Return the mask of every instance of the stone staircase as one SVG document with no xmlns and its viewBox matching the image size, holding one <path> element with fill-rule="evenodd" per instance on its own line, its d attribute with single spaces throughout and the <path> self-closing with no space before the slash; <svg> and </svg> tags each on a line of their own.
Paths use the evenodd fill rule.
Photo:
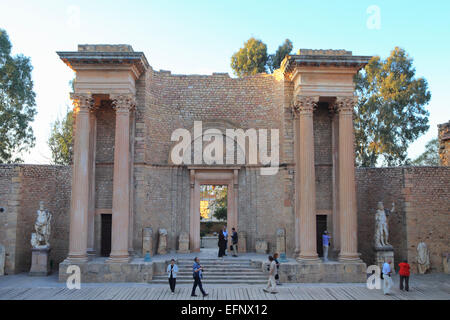
<svg viewBox="0 0 450 320">
<path fill-rule="evenodd" d="M 251 265 L 251 261 L 247 259 L 213 259 L 201 259 L 200 263 L 204 268 L 202 282 L 206 284 L 266 284 L 268 277 L 263 273 L 261 269 Z M 192 271 L 193 261 L 192 259 L 180 259 L 177 263 L 179 270 L 177 277 L 177 284 L 189 283 L 193 283 Z M 162 275 L 157 275 L 153 276 L 152 283 L 168 283 L 168 279 L 166 274 Z"/>
</svg>

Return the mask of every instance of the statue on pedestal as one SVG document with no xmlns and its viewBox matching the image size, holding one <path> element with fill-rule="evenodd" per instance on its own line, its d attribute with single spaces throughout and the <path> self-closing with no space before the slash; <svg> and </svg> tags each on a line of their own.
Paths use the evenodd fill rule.
<svg viewBox="0 0 450 320">
<path fill-rule="evenodd" d="M 430 267 L 429 251 L 426 244 L 424 242 L 420 242 L 417 247 L 417 254 L 418 270 L 420 274 L 425 274 L 426 272 Z"/>
<path fill-rule="evenodd" d="M 31 234 L 32 256 L 31 268 L 29 274 L 31 276 L 47 276 L 50 272 L 49 257 L 50 247 L 50 243 L 49 243 L 51 227 L 50 226 L 52 215 L 48 211 L 44 209 L 44 204 L 41 200 L 39 204 L 39 208 L 37 211 L 37 217 L 34 226 L 35 232 Z"/>
<path fill-rule="evenodd" d="M 43 201 L 40 201 L 40 206 L 38 211 L 37 209 L 37 216 L 34 227 L 36 232 L 32 233 L 31 242 L 32 247 L 41 249 L 44 248 L 49 248 L 50 246 L 49 242 L 51 229 L 51 225 L 50 224 L 52 216 L 48 211 L 44 209 L 44 205 Z"/>
<path fill-rule="evenodd" d="M 159 239 L 157 251 L 158 254 L 167 254 L 167 237 L 168 233 L 166 229 L 159 229 Z"/>
<path fill-rule="evenodd" d="M 387 218 L 391 213 L 394 213 L 395 208 L 395 204 L 393 201 L 391 210 L 385 209 L 384 208 L 383 202 L 378 202 L 378 205 L 375 217 L 375 246 L 376 248 L 391 247 L 391 246 L 388 242 L 388 238 L 389 236 Z"/>
</svg>

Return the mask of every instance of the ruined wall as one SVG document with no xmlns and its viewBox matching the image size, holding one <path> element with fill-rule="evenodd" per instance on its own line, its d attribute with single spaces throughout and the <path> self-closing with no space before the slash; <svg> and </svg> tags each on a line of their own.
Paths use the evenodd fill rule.
<svg viewBox="0 0 450 320">
<path fill-rule="evenodd" d="M 450 166 L 450 121 L 446 122 L 448 123 L 445 123 L 438 125 L 438 130 L 439 150 L 440 164 L 443 166 Z"/>
<path fill-rule="evenodd" d="M 394 246 L 396 264 L 406 258 L 412 266 L 412 271 L 417 273 L 417 244 L 423 240 L 428 246 L 430 253 L 431 267 L 433 272 L 443 272 L 441 255 L 450 251 L 449 241 L 450 221 L 450 167 L 399 167 L 397 168 L 360 168 L 356 169 L 358 213 L 358 241 L 359 250 L 362 254 L 362 259 L 367 263 L 373 263 L 374 259 L 373 245 L 374 227 L 374 218 L 377 201 L 383 201 L 386 208 L 390 208 L 392 201 L 395 201 L 396 207 L 395 213 L 389 217 L 389 241 Z"/>
<path fill-rule="evenodd" d="M 6 243 L 7 263 L 6 273 L 28 272 L 31 265 L 31 247 L 30 243 L 31 235 L 34 229 L 34 224 L 40 201 L 44 201 L 45 208 L 51 212 L 53 216 L 51 224 L 51 236 L 50 241 L 51 247 L 50 258 L 53 269 L 57 269 L 57 264 L 67 257 L 69 240 L 69 220 L 71 185 L 71 168 L 64 166 L 38 165 L 2 165 L 0 171 L 0 207 L 5 207 L 5 212 L 0 214 L 0 243 Z M 9 184 L 9 192 L 7 187 Z"/>
</svg>

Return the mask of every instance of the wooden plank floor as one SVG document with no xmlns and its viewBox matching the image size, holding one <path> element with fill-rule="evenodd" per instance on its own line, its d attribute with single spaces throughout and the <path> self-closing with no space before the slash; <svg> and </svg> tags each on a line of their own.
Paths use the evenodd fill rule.
<svg viewBox="0 0 450 320">
<path fill-rule="evenodd" d="M 392 295 L 384 295 L 381 290 L 370 290 L 363 286 L 348 286 L 344 285 L 320 286 L 285 286 L 277 288 L 278 294 L 265 293 L 260 286 L 250 286 L 226 287 L 214 286 L 210 288 L 205 288 L 209 294 L 205 299 L 197 288 L 198 297 L 190 297 L 192 287 L 188 286 L 177 287 L 176 292 L 173 296 L 169 289 L 164 287 L 109 287 L 105 286 L 99 287 L 85 287 L 78 290 L 70 290 L 66 288 L 0 288 L 0 300 L 100 300 L 216 300 L 405 300 L 428 299 L 439 299 L 450 300 L 450 293 L 440 289 L 412 287 L 410 292 L 402 292 L 397 289 L 392 290 Z"/>
</svg>

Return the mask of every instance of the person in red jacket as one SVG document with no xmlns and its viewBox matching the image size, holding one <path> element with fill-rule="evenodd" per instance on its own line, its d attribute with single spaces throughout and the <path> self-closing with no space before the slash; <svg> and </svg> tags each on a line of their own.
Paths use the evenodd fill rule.
<svg viewBox="0 0 450 320">
<path fill-rule="evenodd" d="M 399 264 L 400 270 L 399 269 L 400 281 L 400 290 L 403 290 L 403 282 L 405 282 L 405 290 L 408 291 L 409 291 L 409 282 L 410 270 L 410 266 L 407 261 L 408 260 L 403 260 L 403 262 Z"/>
</svg>

